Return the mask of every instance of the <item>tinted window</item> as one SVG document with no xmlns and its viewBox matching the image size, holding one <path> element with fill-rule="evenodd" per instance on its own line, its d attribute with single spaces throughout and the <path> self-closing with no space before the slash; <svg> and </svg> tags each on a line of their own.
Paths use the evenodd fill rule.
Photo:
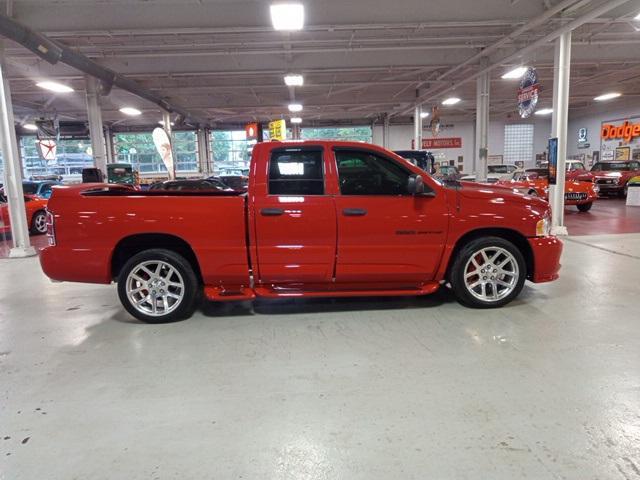
<svg viewBox="0 0 640 480">
<path fill-rule="evenodd" d="M 630 165 L 626 162 L 604 162 L 600 163 L 596 163 L 592 168 L 592 171 L 626 171 L 630 170 Z"/>
<path fill-rule="evenodd" d="M 323 153 L 321 149 L 287 149 L 285 150 L 276 150 L 272 152 L 269 168 L 269 194 L 278 195 L 324 195 L 323 164 Z"/>
<path fill-rule="evenodd" d="M 51 197 L 52 193 L 52 185 L 50 184 L 46 184 L 42 186 L 42 187 L 39 195 L 42 197 L 47 199 Z"/>
<path fill-rule="evenodd" d="M 367 151 L 347 150 L 336 150 L 336 154 L 341 194 L 346 195 L 399 195 L 408 194 L 407 188 L 408 180 L 411 173 L 392 160 Z"/>
<path fill-rule="evenodd" d="M 38 189 L 38 184 L 34 183 L 23 183 L 23 191 L 25 194 L 32 195 L 36 194 Z"/>
<path fill-rule="evenodd" d="M 492 166 L 488 166 L 488 173 L 491 173 L 504 174 L 508 173 L 508 169 L 507 165 L 490 165 Z"/>
</svg>

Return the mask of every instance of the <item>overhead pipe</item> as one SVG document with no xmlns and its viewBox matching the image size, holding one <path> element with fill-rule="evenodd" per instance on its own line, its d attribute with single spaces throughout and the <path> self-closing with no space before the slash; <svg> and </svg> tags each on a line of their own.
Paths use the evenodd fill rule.
<svg viewBox="0 0 640 480">
<path fill-rule="evenodd" d="M 502 64 L 511 62 L 558 38 L 565 32 L 571 31 L 611 10 L 631 1 L 629 0 L 608 0 L 607 2 L 579 17 L 578 17 L 513 54 L 501 59 L 486 67 L 482 68 L 478 71 L 465 77 L 465 78 L 454 83 L 445 89 L 434 93 L 429 93 L 422 96 L 418 99 L 418 104 L 423 104 L 431 100 L 448 92 L 450 92 L 492 70 Z M 416 106 L 414 105 L 398 112 L 400 115 L 408 113 Z M 640 0 L 637 0 L 633 3 L 640 4 Z"/>
<path fill-rule="evenodd" d="M 49 63 L 54 64 L 62 62 L 100 80 L 104 89 L 108 91 L 112 86 L 116 86 L 137 96 L 157 105 L 165 111 L 178 114 L 185 118 L 186 122 L 195 126 L 206 125 L 206 122 L 198 118 L 182 107 L 172 103 L 140 85 L 136 82 L 98 64 L 87 57 L 57 42 L 52 41 L 45 36 L 28 28 L 5 15 L 0 13 L 0 34 L 18 43 Z"/>
</svg>

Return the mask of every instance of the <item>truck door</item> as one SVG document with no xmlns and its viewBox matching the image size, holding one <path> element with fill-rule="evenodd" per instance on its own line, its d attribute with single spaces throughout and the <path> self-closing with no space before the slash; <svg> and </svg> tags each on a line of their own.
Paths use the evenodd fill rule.
<svg viewBox="0 0 640 480">
<path fill-rule="evenodd" d="M 301 147 L 272 149 L 266 172 L 261 172 L 258 176 L 267 180 L 255 185 L 254 212 L 259 282 L 264 283 L 328 283 L 332 281 L 335 262 L 336 240 L 337 234 L 335 205 L 333 197 L 325 193 L 325 174 L 329 162 L 322 147 L 305 146 Z"/>
<path fill-rule="evenodd" d="M 392 158 L 386 157 L 381 153 L 361 148 L 343 148 L 336 147 L 334 151 L 339 183 L 340 194 L 336 198 L 336 208 L 338 228 L 338 242 L 336 272 L 336 283 L 361 282 L 411 284 L 432 280 L 439 266 L 446 238 L 448 222 L 448 209 L 445 194 L 441 190 L 436 196 L 425 181 L 426 195 L 409 195 L 408 190 L 408 179 L 414 173 Z"/>
</svg>

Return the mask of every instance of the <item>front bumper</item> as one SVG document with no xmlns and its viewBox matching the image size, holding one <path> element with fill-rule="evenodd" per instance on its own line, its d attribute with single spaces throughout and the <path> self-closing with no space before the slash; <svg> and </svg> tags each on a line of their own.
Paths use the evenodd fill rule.
<svg viewBox="0 0 640 480">
<path fill-rule="evenodd" d="M 605 196 L 614 194 L 618 195 L 624 192 L 624 184 L 620 184 L 616 183 L 612 184 L 608 183 L 603 183 L 595 182 L 599 188 L 598 196 Z"/>
<path fill-rule="evenodd" d="M 555 280 L 559 277 L 559 271 L 561 266 L 560 261 L 563 245 L 561 241 L 557 238 L 552 236 L 540 237 L 529 238 L 528 240 L 533 253 L 533 274 L 530 279 L 532 282 L 537 283 L 549 282 Z"/>
</svg>

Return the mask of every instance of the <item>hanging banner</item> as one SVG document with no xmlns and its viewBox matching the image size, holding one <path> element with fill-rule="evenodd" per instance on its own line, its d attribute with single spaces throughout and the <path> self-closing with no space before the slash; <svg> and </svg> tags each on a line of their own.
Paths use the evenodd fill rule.
<svg viewBox="0 0 640 480">
<path fill-rule="evenodd" d="M 536 108 L 539 97 L 539 90 L 538 77 L 536 69 L 532 67 L 529 67 L 521 80 L 517 98 L 519 113 L 522 118 L 527 118 L 532 115 Z"/>
<path fill-rule="evenodd" d="M 38 153 L 41 159 L 48 161 L 52 161 L 56 160 L 57 150 L 57 145 L 55 140 L 51 139 L 46 139 L 42 140 L 36 140 L 36 144 Z"/>
<path fill-rule="evenodd" d="M 269 132 L 271 140 L 276 140 L 281 141 L 286 140 L 286 123 L 284 119 L 279 119 L 281 120 L 277 120 L 269 122 Z"/>
<path fill-rule="evenodd" d="M 550 138 L 548 144 L 548 170 L 549 168 L 548 176 L 550 185 L 556 185 L 557 181 L 557 164 L 558 142 L 558 138 Z"/>
<path fill-rule="evenodd" d="M 153 130 L 152 137 L 157 150 L 160 155 L 165 166 L 168 172 L 168 176 L 169 180 L 175 180 L 175 167 L 172 149 L 171 141 L 167 133 L 163 128 L 158 127 Z"/>
</svg>

